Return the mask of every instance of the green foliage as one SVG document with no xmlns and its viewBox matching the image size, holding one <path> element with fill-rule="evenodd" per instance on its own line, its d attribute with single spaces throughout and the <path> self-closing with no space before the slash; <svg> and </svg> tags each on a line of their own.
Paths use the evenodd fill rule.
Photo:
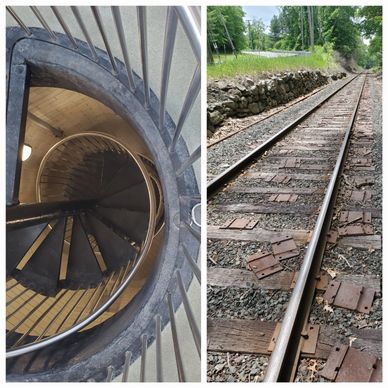
<svg viewBox="0 0 388 388">
<path fill-rule="evenodd" d="M 265 26 L 262 20 L 261 19 L 257 20 L 249 21 L 247 26 L 248 36 L 248 46 L 250 49 L 257 50 L 265 50 L 266 48 L 266 42 L 267 38 L 265 32 Z"/>
<path fill-rule="evenodd" d="M 241 6 L 209 6 L 207 9 L 207 20 L 208 38 L 211 48 L 214 49 L 214 45 L 215 43 L 220 51 L 225 46 L 227 51 L 231 52 L 232 50 L 227 34 L 225 30 L 224 21 L 234 46 L 237 51 L 242 50 L 246 45 L 246 39 L 244 34 L 245 30 L 244 20 L 243 22 L 244 13 Z"/>
<path fill-rule="evenodd" d="M 332 55 L 332 49 L 329 45 L 325 47 L 316 47 L 314 54 L 303 56 L 296 56 L 269 58 L 247 54 L 239 55 L 237 59 L 232 55 L 221 56 L 221 63 L 217 63 L 213 65 L 208 66 L 208 78 L 214 78 L 233 77 L 237 75 L 248 75 L 266 71 L 272 72 L 283 71 L 295 71 L 305 69 L 315 69 L 326 70 L 335 65 Z"/>
<path fill-rule="evenodd" d="M 342 54 L 345 58 L 350 59 L 353 53 L 359 45 L 360 38 L 359 31 L 356 24 L 353 20 L 356 11 L 355 7 L 345 6 L 335 7 L 337 6 L 332 6 L 328 7 L 323 7 L 323 32 L 326 41 L 333 43 L 333 48 Z"/>
<path fill-rule="evenodd" d="M 382 67 L 382 6 L 364 6 L 358 10 L 358 15 L 361 19 L 360 25 L 360 29 L 364 37 L 370 39 L 368 50 L 368 58 L 366 62 L 365 67 L 371 67 L 379 69 Z"/>
</svg>

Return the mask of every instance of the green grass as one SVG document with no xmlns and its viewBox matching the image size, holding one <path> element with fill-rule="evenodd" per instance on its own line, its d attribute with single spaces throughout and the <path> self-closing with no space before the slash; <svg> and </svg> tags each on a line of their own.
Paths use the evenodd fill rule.
<svg viewBox="0 0 388 388">
<path fill-rule="evenodd" d="M 248 75 L 263 72 L 293 71 L 306 69 L 327 70 L 334 67 L 334 62 L 331 54 L 325 53 L 319 46 L 316 51 L 312 55 L 306 56 L 281 57 L 273 58 L 268 58 L 247 54 L 239 54 L 236 60 L 235 55 L 221 55 L 220 63 L 217 56 L 214 57 L 216 63 L 207 67 L 208 78 L 220 78 L 233 77 L 237 75 Z"/>
</svg>

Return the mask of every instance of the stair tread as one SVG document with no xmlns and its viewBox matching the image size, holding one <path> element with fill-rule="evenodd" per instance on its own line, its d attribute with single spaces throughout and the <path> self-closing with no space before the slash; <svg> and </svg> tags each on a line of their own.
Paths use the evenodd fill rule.
<svg viewBox="0 0 388 388">
<path fill-rule="evenodd" d="M 62 218 L 55 224 L 50 232 L 42 243 L 37 249 L 22 270 L 15 270 L 15 277 L 23 284 L 27 284 L 31 288 L 40 293 L 51 296 L 56 294 L 58 286 L 58 282 L 62 249 L 65 227 L 65 218 Z"/>
<path fill-rule="evenodd" d="M 145 182 L 141 182 L 141 183 L 131 187 L 129 187 L 116 193 L 110 195 L 106 197 L 99 202 L 100 205 L 105 207 L 122 208 L 135 211 L 148 212 L 149 210 L 148 190 Z"/>
<path fill-rule="evenodd" d="M 93 233 L 105 262 L 109 271 L 116 270 L 129 262 L 129 260 L 135 256 L 136 250 L 131 245 L 129 241 L 125 241 L 106 225 L 91 213 L 86 216 L 87 223 Z"/>
<path fill-rule="evenodd" d="M 137 242 L 143 241 L 146 235 L 148 227 L 149 218 L 149 214 L 145 212 L 135 211 L 123 209 L 107 208 L 96 208 L 96 214 L 103 217 L 113 225 L 117 226 L 120 230 L 124 231 L 127 236 L 131 238 Z"/>
<path fill-rule="evenodd" d="M 97 285 L 101 281 L 103 274 L 99 266 L 92 248 L 90 245 L 87 235 L 81 223 L 81 219 L 78 217 L 74 217 L 69 256 L 65 283 L 68 288 L 86 288 Z"/>
<path fill-rule="evenodd" d="M 47 223 L 43 223 L 34 225 L 19 229 L 7 231 L 6 236 L 6 273 L 9 274 L 14 270 L 25 254 L 37 238 L 47 225 Z"/>
</svg>

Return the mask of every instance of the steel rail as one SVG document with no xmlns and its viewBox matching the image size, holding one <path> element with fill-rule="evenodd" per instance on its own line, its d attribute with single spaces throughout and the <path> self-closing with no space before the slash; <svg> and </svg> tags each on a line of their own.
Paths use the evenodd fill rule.
<svg viewBox="0 0 388 388">
<path fill-rule="evenodd" d="M 305 256 L 293 291 L 291 295 L 275 346 L 270 358 L 264 379 L 265 382 L 273 382 L 288 381 L 292 380 L 294 375 L 296 366 L 295 361 L 299 358 L 301 333 L 305 323 L 308 318 L 315 291 L 315 284 L 321 265 L 323 255 L 325 248 L 328 230 L 329 230 L 338 188 L 347 154 L 352 129 L 355 122 L 365 83 L 365 77 L 357 97 L 356 103 L 338 155 L 337 161 L 332 174 Z"/>
<path fill-rule="evenodd" d="M 292 122 L 278 132 L 256 148 L 247 154 L 242 158 L 227 169 L 218 175 L 207 184 L 207 194 L 209 198 L 215 194 L 221 187 L 227 183 L 244 168 L 252 162 L 280 140 L 288 133 L 313 113 L 322 105 L 335 95 L 360 75 L 358 74 L 346 82 L 333 92 L 319 101 L 319 102 Z"/>
</svg>

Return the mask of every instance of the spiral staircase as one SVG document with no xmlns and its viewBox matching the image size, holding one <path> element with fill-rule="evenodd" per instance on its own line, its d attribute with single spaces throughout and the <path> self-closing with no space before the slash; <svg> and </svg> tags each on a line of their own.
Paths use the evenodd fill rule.
<svg viewBox="0 0 388 388">
<path fill-rule="evenodd" d="M 7 42 L 6 245 L 6 333 L 7 381 L 200 381 L 200 270 L 197 262 L 200 246 L 200 116 L 199 112 L 200 66 L 199 10 L 195 7 L 7 7 Z"/>
</svg>

